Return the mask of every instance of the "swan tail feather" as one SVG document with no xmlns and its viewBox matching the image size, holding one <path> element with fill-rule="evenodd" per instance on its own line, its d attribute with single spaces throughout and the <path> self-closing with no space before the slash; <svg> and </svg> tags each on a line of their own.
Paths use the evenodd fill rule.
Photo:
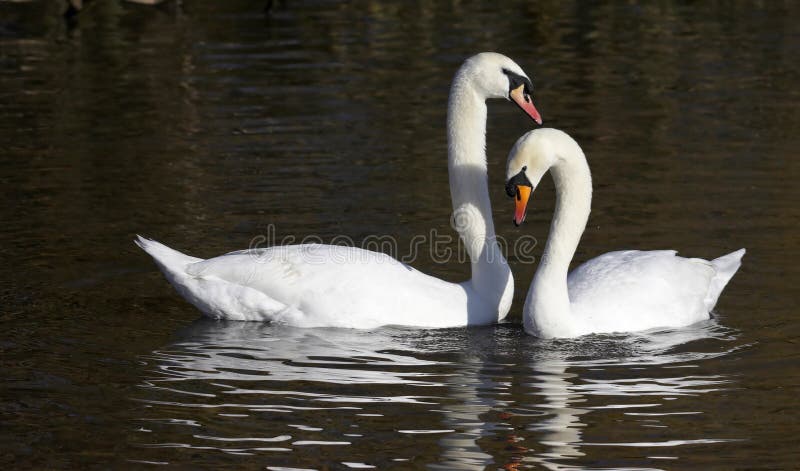
<svg viewBox="0 0 800 471">
<path fill-rule="evenodd" d="M 747 250 L 743 248 L 710 261 L 716 273 L 711 281 L 705 300 L 709 312 L 715 306 L 722 291 L 740 267 L 742 258 Z"/>
<path fill-rule="evenodd" d="M 189 266 L 205 260 L 195 257 L 189 256 L 155 241 L 137 235 L 134 243 L 152 257 L 167 279 L 183 297 L 206 315 L 214 319 L 291 322 L 298 323 L 302 320 L 302 313 L 285 305 L 254 289 L 213 276 L 206 277 L 192 272 Z"/>
<path fill-rule="evenodd" d="M 162 271 L 169 277 L 180 275 L 183 276 L 187 275 L 185 270 L 187 265 L 201 261 L 202 259 L 186 255 L 176 250 L 170 248 L 154 240 L 137 235 L 134 243 L 151 256 Z"/>
</svg>

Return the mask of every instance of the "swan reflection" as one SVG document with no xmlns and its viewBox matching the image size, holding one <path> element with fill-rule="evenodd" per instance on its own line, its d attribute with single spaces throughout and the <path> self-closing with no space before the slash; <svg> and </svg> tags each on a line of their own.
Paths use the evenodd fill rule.
<svg viewBox="0 0 800 471">
<path fill-rule="evenodd" d="M 519 462 L 536 464 L 552 470 L 586 469 L 586 458 L 597 453 L 592 449 L 602 447 L 637 447 L 643 449 L 702 443 L 720 443 L 733 440 L 719 437 L 686 438 L 678 440 L 641 440 L 645 436 L 673 436 L 677 433 L 660 419 L 676 415 L 700 415 L 703 411 L 679 411 L 663 410 L 665 405 L 681 396 L 699 396 L 732 387 L 732 379 L 722 374 L 688 374 L 699 362 L 731 353 L 742 346 L 729 346 L 735 339 L 733 332 L 709 321 L 688 328 L 647 332 L 617 337 L 607 336 L 565 341 L 542 342 L 542 349 L 532 363 L 534 382 L 530 385 L 542 399 L 527 406 L 543 413 L 545 418 L 530 425 L 528 429 L 536 433 L 535 451 L 516 458 Z M 596 424 L 599 420 L 591 420 L 593 415 L 615 413 L 623 417 L 610 425 L 603 435 L 619 437 L 632 436 L 635 441 L 594 441 L 583 436 L 589 422 Z M 678 456 L 646 456 L 641 458 L 658 459 L 672 459 Z M 599 452 L 612 463 L 607 448 Z M 623 469 L 654 469 L 650 467 L 626 466 Z M 646 434 L 645 428 L 659 429 L 656 434 Z M 718 347 L 712 351 L 697 349 L 711 347 Z M 729 348 L 719 350 L 718 342 Z"/>
<path fill-rule="evenodd" d="M 401 329 L 366 331 L 339 329 L 300 329 L 263 324 L 199 321 L 179 332 L 176 341 L 144 358 L 149 373 L 136 400 L 144 406 L 139 444 L 144 455 L 136 459 L 164 460 L 157 450 L 177 447 L 226 453 L 266 455 L 282 467 L 324 446 L 328 463 L 359 462 L 378 466 L 407 461 L 440 469 L 482 469 L 488 466 L 532 465 L 549 469 L 584 469 L 616 456 L 631 456 L 614 450 L 637 448 L 640 458 L 623 467 L 644 470 L 646 460 L 681 457 L 687 452 L 680 445 L 721 442 L 738 437 L 705 435 L 676 421 L 703 421 L 707 413 L 698 397 L 732 387 L 732 377 L 703 370 L 703 360 L 729 354 L 740 347 L 733 332 L 711 322 L 689 328 L 622 336 L 599 336 L 573 340 L 538 341 L 524 334 L 518 326 L 425 331 Z"/>
<path fill-rule="evenodd" d="M 152 357 L 159 371 L 166 376 L 158 381 L 198 380 L 287 382 L 309 380 L 338 384 L 392 384 L 441 385 L 426 378 L 427 374 L 411 371 L 402 372 L 390 369 L 401 367 L 423 367 L 436 363 L 419 359 L 407 353 L 393 353 L 394 351 L 413 350 L 408 338 L 412 332 L 403 330 L 362 331 L 350 329 L 302 329 L 264 324 L 199 320 L 178 334 L 180 340 L 167 349 L 154 352 Z"/>
</svg>

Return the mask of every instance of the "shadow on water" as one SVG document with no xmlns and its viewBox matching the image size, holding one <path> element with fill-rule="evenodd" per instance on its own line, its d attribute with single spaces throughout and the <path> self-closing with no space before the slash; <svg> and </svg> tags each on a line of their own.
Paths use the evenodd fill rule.
<svg viewBox="0 0 800 471">
<path fill-rule="evenodd" d="M 624 466 L 630 469 L 645 469 L 653 459 L 682 459 L 696 445 L 719 446 L 749 437 L 731 436 L 721 428 L 707 427 L 711 421 L 692 403 L 706 396 L 736 389 L 736 377 L 705 371 L 703 363 L 744 348 L 734 331 L 712 321 L 685 329 L 620 336 L 597 336 L 590 339 L 542 341 L 525 335 L 518 326 L 504 325 L 484 328 L 423 331 L 389 328 L 369 332 L 343 329 L 299 329 L 273 325 L 199 320 L 178 332 L 176 341 L 143 358 L 150 373 L 133 400 L 143 406 L 128 460 L 138 462 L 170 462 L 170 450 L 210 450 L 218 453 L 257 456 L 271 465 L 355 463 L 378 468 L 408 462 L 426 463 L 438 469 L 475 469 L 490 465 L 538 464 L 549 469 L 574 469 L 590 466 Z M 608 420 L 620 421 L 616 434 L 594 436 L 591 429 Z M 213 454 L 200 457 L 213 463 Z"/>
</svg>

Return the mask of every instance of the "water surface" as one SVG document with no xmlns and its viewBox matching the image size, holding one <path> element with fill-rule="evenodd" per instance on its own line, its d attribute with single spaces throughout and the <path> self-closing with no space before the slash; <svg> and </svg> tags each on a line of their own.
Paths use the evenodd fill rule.
<svg viewBox="0 0 800 471">
<path fill-rule="evenodd" d="M 267 468 L 606 469 L 788 469 L 796 466 L 800 382 L 797 278 L 798 176 L 800 12 L 792 2 L 594 4 L 587 2 L 522 2 L 500 8 L 479 3 L 276 2 L 266 16 L 256 1 L 194 1 L 149 8 L 108 0 L 96 0 L 73 21 L 62 20 L 58 2 L 0 2 L 0 253 L 4 261 L 0 274 L 0 362 L 0 463 L 18 468 L 150 467 Z M 444 122 L 449 81 L 463 58 L 482 50 L 497 50 L 514 58 L 535 80 L 535 101 L 547 124 L 575 135 L 588 155 L 594 178 L 594 208 L 575 262 L 612 250 L 673 248 L 688 256 L 714 257 L 746 246 L 745 264 L 721 297 L 714 320 L 688 329 L 544 342 L 524 335 L 519 324 L 525 293 L 536 266 L 510 256 L 516 280 L 516 299 L 507 324 L 485 328 L 426 331 L 386 328 L 368 332 L 204 321 L 173 290 L 131 240 L 137 232 L 201 257 L 247 247 L 254 238 L 274 230 L 277 238 L 395 236 L 401 249 L 417 234 L 450 233 Z M 499 234 L 511 242 L 526 233 L 544 241 L 555 201 L 549 179 L 537 190 L 524 227 L 514 228 L 502 181 L 506 152 L 531 125 L 513 106 L 490 102 L 488 148 L 492 197 Z M 425 250 L 411 264 L 419 269 L 454 281 L 468 277 L 467 263 L 440 264 Z"/>
</svg>

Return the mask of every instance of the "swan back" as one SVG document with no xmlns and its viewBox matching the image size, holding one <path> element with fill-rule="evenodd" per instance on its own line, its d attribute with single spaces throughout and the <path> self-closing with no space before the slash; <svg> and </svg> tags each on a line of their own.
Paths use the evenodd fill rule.
<svg viewBox="0 0 800 471">
<path fill-rule="evenodd" d="M 607 253 L 586 262 L 571 272 L 568 278 L 568 289 L 571 302 L 571 315 L 580 320 L 582 333 L 639 331 L 655 327 L 676 327 L 693 324 L 709 317 L 705 302 L 708 289 L 716 273 L 711 263 L 702 259 L 677 257 L 675 250 L 659 250 L 649 251 L 627 250 Z"/>
<path fill-rule="evenodd" d="M 635 250 L 610 252 L 588 261 L 569 273 L 568 286 L 572 315 L 580 321 L 582 333 L 639 331 L 657 327 L 680 327 L 706 320 L 725 286 L 739 268 L 744 248 L 711 261 L 698 258 L 679 257 L 674 250 L 639 251 Z"/>
</svg>

